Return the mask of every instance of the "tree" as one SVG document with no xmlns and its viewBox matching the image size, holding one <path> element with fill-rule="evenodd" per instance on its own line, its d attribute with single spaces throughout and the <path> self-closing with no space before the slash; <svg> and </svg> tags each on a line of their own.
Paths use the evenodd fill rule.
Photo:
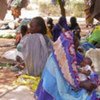
<svg viewBox="0 0 100 100">
<path fill-rule="evenodd" d="M 64 9 L 65 4 L 65 0 L 52 0 L 52 3 L 55 4 L 58 2 L 59 5 L 61 10 L 61 14 L 62 16 L 66 16 L 65 7 Z"/>
<path fill-rule="evenodd" d="M 59 5 L 61 10 L 61 14 L 62 16 L 66 16 L 65 7 L 64 9 L 65 1 L 63 0 L 58 0 Z"/>
</svg>

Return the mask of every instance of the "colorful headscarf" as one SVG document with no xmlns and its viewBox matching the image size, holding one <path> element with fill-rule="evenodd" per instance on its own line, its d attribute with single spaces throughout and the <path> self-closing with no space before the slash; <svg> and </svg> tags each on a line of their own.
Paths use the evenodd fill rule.
<svg viewBox="0 0 100 100">
<path fill-rule="evenodd" d="M 67 31 L 69 29 L 67 23 L 66 17 L 62 16 L 61 18 L 60 16 L 58 23 L 61 27 L 66 29 Z"/>
</svg>

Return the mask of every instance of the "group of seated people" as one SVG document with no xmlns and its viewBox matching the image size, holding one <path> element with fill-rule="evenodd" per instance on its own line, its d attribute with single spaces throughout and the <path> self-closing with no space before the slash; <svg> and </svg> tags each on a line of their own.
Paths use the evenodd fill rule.
<svg viewBox="0 0 100 100">
<path fill-rule="evenodd" d="M 33 76 L 41 76 L 41 80 L 37 89 L 35 93 L 35 98 L 37 98 L 37 100 L 55 100 L 53 99 L 60 100 L 97 100 L 97 98 L 95 90 L 98 86 L 99 82 L 98 81 L 98 76 L 92 66 L 92 62 L 90 58 L 84 56 L 79 50 L 79 42 L 81 38 L 80 35 L 81 30 L 79 26 L 75 17 L 71 17 L 70 21 L 71 23 L 72 24 L 68 25 L 66 19 L 63 15 L 59 20 L 57 24 L 53 25 L 53 20 L 50 18 L 48 18 L 47 23 L 46 25 L 45 22 L 42 17 L 35 17 L 30 21 L 29 26 L 29 28 L 26 24 L 21 26 L 20 35 L 21 36 L 19 40 L 17 41 L 16 41 L 17 50 L 21 52 L 22 53 L 25 66 L 23 69 L 25 74 L 27 74 Z M 17 36 L 16 39 L 17 40 Z"/>
<path fill-rule="evenodd" d="M 53 19 L 48 17 L 45 23 L 46 23 L 47 29 L 47 34 L 46 35 L 55 42 L 58 38 L 59 37 L 61 32 L 64 32 L 70 29 L 72 31 L 73 31 L 74 34 L 78 34 L 77 35 L 79 39 L 81 38 L 80 34 L 81 30 L 78 23 L 77 24 L 77 20 L 76 17 L 71 17 L 70 19 L 70 23 L 68 26 L 67 21 L 65 17 L 60 17 L 58 23 L 56 24 L 53 23 Z M 20 32 L 19 30 L 17 33 L 18 38 L 19 36 L 18 32 L 19 34 Z M 18 39 L 17 41 L 16 39 L 16 44 L 18 41 Z M 29 23 L 28 21 L 26 25 Z M 22 27 L 24 26 L 22 25 L 21 25 Z M 21 31 L 21 26 L 20 29 Z M 20 38 L 19 40 L 20 41 Z"/>
</svg>

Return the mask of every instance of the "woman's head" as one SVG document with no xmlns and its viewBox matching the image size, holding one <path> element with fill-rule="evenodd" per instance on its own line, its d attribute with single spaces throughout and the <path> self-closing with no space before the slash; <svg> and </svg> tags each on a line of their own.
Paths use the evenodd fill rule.
<svg viewBox="0 0 100 100">
<path fill-rule="evenodd" d="M 61 25 L 66 24 L 64 23 L 68 24 L 67 23 L 66 17 L 62 16 L 58 19 L 60 20 L 57 22 Z"/>
<path fill-rule="evenodd" d="M 53 19 L 52 18 L 48 18 L 47 21 L 47 26 L 51 31 L 53 27 L 54 26 L 53 21 Z"/>
<path fill-rule="evenodd" d="M 47 31 L 44 19 L 41 17 L 34 17 L 31 22 L 30 25 L 30 31 L 32 34 L 35 33 L 40 33 L 44 35 L 48 32 Z"/>
<path fill-rule="evenodd" d="M 47 24 L 53 24 L 53 19 L 51 18 L 47 18 Z"/>
<path fill-rule="evenodd" d="M 58 25 L 59 25 L 66 30 L 69 30 L 69 26 L 68 28 L 66 17 L 62 16 L 59 18 Z"/>
<path fill-rule="evenodd" d="M 76 17 L 71 17 L 70 20 L 71 25 L 72 24 L 76 24 L 77 22 L 77 21 Z"/>
</svg>

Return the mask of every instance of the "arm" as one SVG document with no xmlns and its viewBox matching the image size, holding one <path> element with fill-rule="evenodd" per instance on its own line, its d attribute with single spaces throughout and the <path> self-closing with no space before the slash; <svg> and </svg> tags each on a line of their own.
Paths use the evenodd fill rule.
<svg viewBox="0 0 100 100">
<path fill-rule="evenodd" d="M 29 35 L 25 36 L 21 39 L 21 40 L 19 44 L 17 46 L 17 50 L 21 52 L 23 51 L 26 46 L 26 43 L 27 45 Z"/>
<path fill-rule="evenodd" d="M 23 47 L 23 45 L 19 43 L 17 46 L 17 49 L 20 53 L 22 51 Z"/>
<path fill-rule="evenodd" d="M 80 70 L 80 72 L 88 76 L 90 75 L 91 71 L 89 69 L 88 71 L 84 70 Z"/>
</svg>

